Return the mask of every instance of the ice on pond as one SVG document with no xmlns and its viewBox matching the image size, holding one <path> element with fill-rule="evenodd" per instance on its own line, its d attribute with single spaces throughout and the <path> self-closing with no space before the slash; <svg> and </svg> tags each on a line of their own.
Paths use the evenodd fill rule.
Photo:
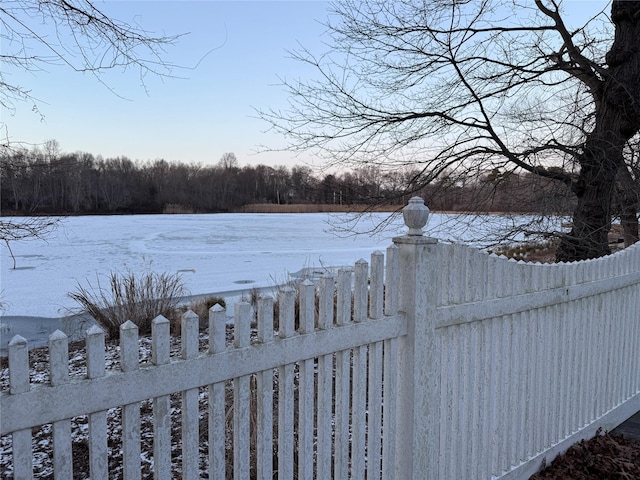
<svg viewBox="0 0 640 480">
<path fill-rule="evenodd" d="M 346 235 L 355 232 L 371 232 L 390 215 L 377 212 L 360 217 L 321 213 L 313 214 L 237 214 L 82 216 L 65 218 L 61 225 L 46 241 L 35 240 L 15 242 L 11 246 L 18 262 L 15 271 L 6 246 L 2 246 L 2 284 L 0 289 L 3 316 L 59 317 L 67 315 L 75 305 L 67 295 L 79 283 L 93 282 L 112 271 L 149 270 L 161 273 L 177 273 L 181 275 L 190 293 L 196 295 L 235 291 L 241 289 L 268 287 L 287 281 L 290 273 L 310 269 L 349 265 L 362 258 L 368 260 L 372 252 L 386 249 L 392 242 L 392 237 L 403 233 L 406 229 L 400 217 L 391 220 L 384 231 L 376 234 Z M 451 222 L 452 215 L 432 214 L 424 233 L 444 240 L 460 241 L 471 240 L 482 235 L 482 229 L 496 229 L 489 221 Z M 499 217 L 490 217 L 493 222 L 505 222 Z"/>
</svg>

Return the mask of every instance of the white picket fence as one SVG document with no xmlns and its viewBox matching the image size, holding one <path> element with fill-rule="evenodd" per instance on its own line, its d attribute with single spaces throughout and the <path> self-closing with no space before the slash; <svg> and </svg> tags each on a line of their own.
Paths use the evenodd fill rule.
<svg viewBox="0 0 640 480">
<path fill-rule="evenodd" d="M 69 376 L 67 338 L 59 331 L 50 336 L 50 384 L 30 385 L 27 343 L 17 336 L 9 344 L 10 390 L 0 395 L 0 435 L 10 435 L 13 463 L 6 478 L 33 478 L 32 428 L 52 424 L 54 478 L 72 478 L 71 418 L 88 414 L 88 445 L 92 480 L 112 478 L 108 466 L 107 411 L 121 406 L 123 479 L 141 478 L 141 404 L 152 399 L 153 423 L 153 476 L 158 479 L 172 479 L 172 446 L 181 445 L 181 478 L 194 479 L 207 472 L 209 478 L 308 479 L 525 479 L 577 440 L 593 436 L 598 428 L 611 429 L 640 409 L 640 246 L 634 246 L 609 257 L 570 264 L 541 265 L 510 261 L 459 245 L 442 244 L 421 235 L 422 222 L 415 223 L 408 211 L 409 236 L 397 237 L 384 255 L 380 252 L 318 282 L 303 281 L 296 292 L 287 287 L 278 294 L 278 327 L 274 333 L 274 299 L 267 297 L 258 300 L 256 325 L 250 304 L 235 304 L 233 328 L 226 326 L 226 313 L 219 306 L 210 310 L 208 349 L 199 349 L 199 318 L 189 311 L 182 319 L 180 358 L 169 356 L 169 322 L 160 316 L 153 321 L 151 361 L 139 363 L 139 337 L 133 323 L 122 326 L 119 368 L 106 370 L 104 333 L 93 326 L 86 334 L 86 376 Z M 180 395 L 181 438 L 171 438 L 171 397 Z M 425 208 L 412 198 L 412 209 Z M 227 341 L 227 330 L 233 331 L 233 341 Z"/>
</svg>

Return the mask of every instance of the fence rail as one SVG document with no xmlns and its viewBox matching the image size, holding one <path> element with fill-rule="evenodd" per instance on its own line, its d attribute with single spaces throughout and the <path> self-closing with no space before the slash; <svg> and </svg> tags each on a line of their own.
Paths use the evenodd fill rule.
<svg viewBox="0 0 640 480">
<path fill-rule="evenodd" d="M 302 479 L 351 478 L 372 480 L 421 478 L 436 479 L 479 478 L 525 479 L 574 442 L 594 435 L 598 428 L 610 429 L 640 409 L 640 247 L 634 246 L 607 258 L 569 264 L 543 265 L 510 261 L 459 245 L 442 244 L 420 234 L 426 217 L 423 205 L 413 199 L 406 217 L 410 235 L 396 238 L 384 255 L 379 252 L 336 274 L 280 290 L 277 299 L 261 297 L 253 310 L 249 303 L 235 304 L 232 326 L 223 308 L 215 305 L 209 313 L 206 347 L 201 344 L 200 319 L 190 311 L 181 318 L 181 352 L 170 355 L 169 321 L 160 316 L 153 321 L 150 357 L 141 362 L 137 328 L 130 321 L 121 327 L 118 364 L 105 368 L 105 335 L 95 326 L 86 333 L 86 368 L 82 375 L 70 375 L 68 341 L 61 331 L 49 337 L 49 384 L 30 384 L 27 342 L 15 336 L 9 344 L 9 389 L 0 394 L 3 458 L 13 456 L 5 466 L 7 478 L 33 478 L 33 431 L 50 425 L 55 478 L 73 478 L 72 419 L 85 415 L 91 479 L 113 478 L 108 458 L 117 452 L 123 457 L 118 475 L 128 479 L 142 478 L 141 459 L 146 459 L 155 478 L 215 478 Z M 109 423 L 116 421 L 121 431 L 121 444 L 111 445 Z M 153 435 L 152 451 L 143 451 L 143 436 Z M 141 429 L 146 417 L 153 423 L 151 433 Z"/>
</svg>

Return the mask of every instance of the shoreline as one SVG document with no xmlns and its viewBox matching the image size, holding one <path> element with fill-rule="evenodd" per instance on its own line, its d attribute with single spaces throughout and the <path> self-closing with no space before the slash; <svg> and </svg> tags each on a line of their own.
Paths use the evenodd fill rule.
<svg viewBox="0 0 640 480">
<path fill-rule="evenodd" d="M 8 344 L 14 336 L 19 335 L 27 340 L 29 350 L 47 346 L 49 336 L 58 329 L 68 336 L 69 342 L 82 341 L 86 330 L 96 323 L 88 313 L 76 313 L 70 315 L 59 317 L 29 316 L 23 315 L 0 315 L 0 357 L 6 357 L 8 353 Z M 232 306 L 241 301 L 254 290 L 260 293 L 272 292 L 277 289 L 278 285 L 264 287 L 257 287 L 203 294 L 190 295 L 182 298 L 179 305 L 186 306 L 196 301 L 212 297 L 223 297 L 227 306 L 226 310 L 228 320 L 232 320 L 234 310 Z"/>
<path fill-rule="evenodd" d="M 389 205 L 373 205 L 359 204 L 349 205 L 327 204 L 249 204 L 226 211 L 198 211 L 186 210 L 171 212 L 71 212 L 56 213 L 32 212 L 28 214 L 13 211 L 0 211 L 0 218 L 27 217 L 58 217 L 62 219 L 71 217 L 116 216 L 138 215 L 142 216 L 155 215 L 202 215 L 235 214 L 245 213 L 249 214 L 320 213 L 401 213 L 402 209 L 407 204 Z M 455 210 L 442 210 L 430 209 L 430 213 L 435 214 L 460 215 L 542 215 L 536 212 L 519 212 Z"/>
</svg>

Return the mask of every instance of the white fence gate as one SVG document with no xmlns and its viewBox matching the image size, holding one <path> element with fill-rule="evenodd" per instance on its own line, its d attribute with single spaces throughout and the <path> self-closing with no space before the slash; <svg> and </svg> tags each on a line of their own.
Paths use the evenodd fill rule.
<svg viewBox="0 0 640 480">
<path fill-rule="evenodd" d="M 95 326 L 86 334 L 86 373 L 70 377 L 67 339 L 60 331 L 51 335 L 49 348 L 50 370 L 48 384 L 30 384 L 27 343 L 17 336 L 9 342 L 9 390 L 0 394 L 2 446 L 13 459 L 6 467 L 5 478 L 33 478 L 33 431 L 50 425 L 55 479 L 73 478 L 72 419 L 85 415 L 91 479 L 141 478 L 143 460 L 156 479 L 183 478 L 336 479 L 525 479 L 577 440 L 593 436 L 598 428 L 611 429 L 640 409 L 640 245 L 608 257 L 569 264 L 541 265 L 510 261 L 459 245 L 442 244 L 421 235 L 422 223 L 411 218 L 425 208 L 413 198 L 407 217 L 409 235 L 394 239 L 385 256 L 379 252 L 332 277 L 302 282 L 297 291 L 286 287 L 278 294 L 276 326 L 274 330 L 274 299 L 260 298 L 255 318 L 250 303 L 235 304 L 233 327 L 226 325 L 226 313 L 218 306 L 210 311 L 207 348 L 199 344 L 199 318 L 189 311 L 182 319 L 180 355 L 170 356 L 169 322 L 160 316 L 154 320 L 150 358 L 141 360 L 136 326 L 127 322 L 121 330 L 119 365 L 105 369 L 105 334 Z M 144 418 L 152 423 L 153 451 L 141 451 Z M 112 423 L 117 408 L 121 444 L 110 446 L 108 417 Z M 117 474 L 110 470 L 109 456 L 122 455 Z"/>
</svg>

